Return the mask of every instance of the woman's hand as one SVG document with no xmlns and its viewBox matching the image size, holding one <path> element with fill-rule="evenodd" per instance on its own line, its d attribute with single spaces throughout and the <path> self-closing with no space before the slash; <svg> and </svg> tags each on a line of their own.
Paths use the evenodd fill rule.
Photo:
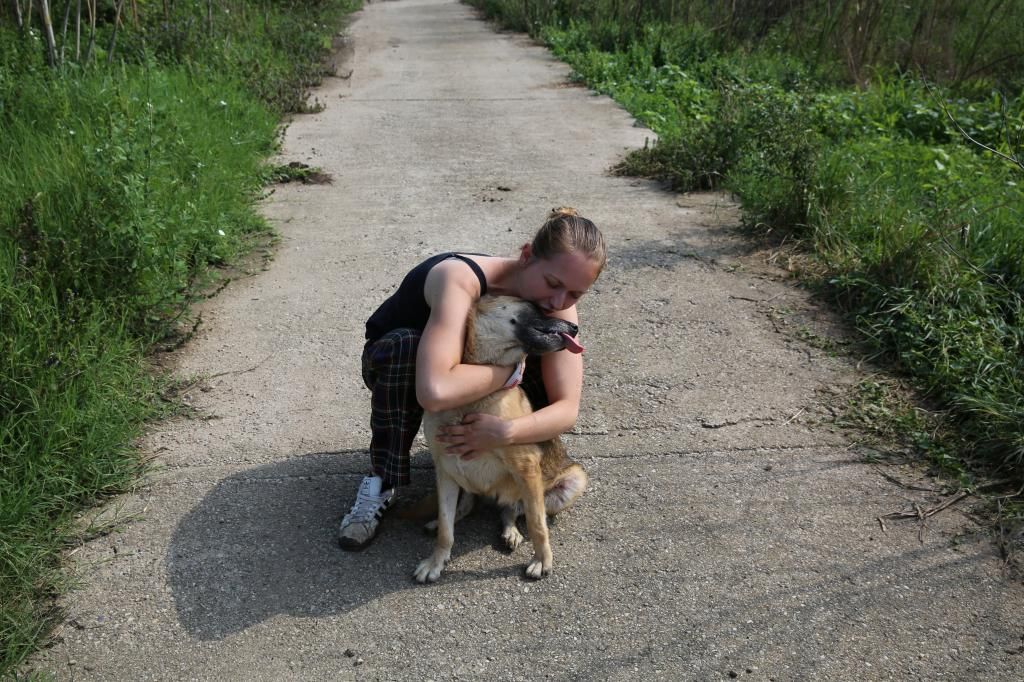
<svg viewBox="0 0 1024 682">
<path fill-rule="evenodd" d="M 500 447 L 511 444 L 511 423 L 493 415 L 473 413 L 465 416 L 461 424 L 443 427 L 438 431 L 437 440 L 447 445 L 446 454 L 469 460 L 476 458 L 481 453 Z"/>
</svg>

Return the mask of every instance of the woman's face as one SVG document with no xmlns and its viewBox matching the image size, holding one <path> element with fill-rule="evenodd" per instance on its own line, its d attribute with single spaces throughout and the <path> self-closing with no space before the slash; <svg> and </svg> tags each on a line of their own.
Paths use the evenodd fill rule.
<svg viewBox="0 0 1024 682">
<path fill-rule="evenodd" d="M 587 291 L 596 280 L 599 274 L 599 266 L 596 261 L 577 251 L 557 254 L 547 259 L 537 258 L 530 260 L 530 247 L 525 245 L 522 256 L 526 260 L 522 273 L 520 297 L 538 304 L 546 313 L 564 310 L 573 306 Z"/>
</svg>

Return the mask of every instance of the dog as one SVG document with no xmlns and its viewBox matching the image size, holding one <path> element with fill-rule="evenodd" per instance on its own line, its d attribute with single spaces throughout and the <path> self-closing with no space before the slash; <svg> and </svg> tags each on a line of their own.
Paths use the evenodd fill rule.
<svg viewBox="0 0 1024 682">
<path fill-rule="evenodd" d="M 419 563 L 413 574 L 416 581 L 424 583 L 437 581 L 450 557 L 454 536 L 454 522 L 469 512 L 475 494 L 493 497 L 501 508 L 502 538 L 509 549 L 515 550 L 525 539 L 516 527 L 517 516 L 525 514 L 528 534 L 535 554 L 524 571 L 529 578 L 538 579 L 549 574 L 553 566 L 546 517 L 566 509 L 581 495 L 587 484 L 587 475 L 581 466 L 569 459 L 559 437 L 542 443 L 507 446 L 483 453 L 470 460 L 445 454 L 445 445 L 435 438 L 441 427 L 460 423 L 469 413 L 483 413 L 511 419 L 531 413 L 532 409 L 524 390 L 516 388 L 501 390 L 459 408 L 425 414 L 423 425 L 434 463 L 437 482 L 437 539 L 433 553 Z M 584 349 L 574 340 L 578 330 L 575 324 L 545 315 L 535 304 L 516 298 L 485 296 L 477 304 L 468 317 L 463 359 L 464 364 L 515 365 L 527 355 L 537 355 L 566 349 L 578 353 Z"/>
</svg>

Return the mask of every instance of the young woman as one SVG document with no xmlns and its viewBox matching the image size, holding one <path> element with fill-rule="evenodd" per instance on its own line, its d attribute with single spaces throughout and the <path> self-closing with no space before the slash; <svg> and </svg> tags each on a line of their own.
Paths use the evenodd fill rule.
<svg viewBox="0 0 1024 682">
<path fill-rule="evenodd" d="M 397 291 L 368 319 L 362 367 L 364 381 L 371 392 L 371 474 L 362 480 L 355 503 L 340 524 L 339 543 L 343 549 L 362 549 L 373 539 L 382 514 L 392 503 L 397 486 L 409 484 L 409 455 L 424 410 L 439 411 L 472 402 L 498 390 L 522 384 L 535 410 L 528 416 L 512 420 L 482 414 L 470 415 L 459 425 L 448 427 L 440 437 L 450 455 L 471 458 L 477 453 L 508 444 L 543 442 L 569 430 L 578 418 L 583 374 L 581 356 L 563 351 L 532 359 L 524 366 L 512 367 L 461 364 L 466 321 L 473 304 L 485 294 L 514 296 L 534 302 L 548 314 L 578 324 L 576 303 L 597 279 L 607 260 L 604 238 L 593 223 L 569 208 L 555 209 L 530 243 L 523 245 L 517 259 L 464 253 L 443 253 L 426 260 L 407 274 Z"/>
</svg>

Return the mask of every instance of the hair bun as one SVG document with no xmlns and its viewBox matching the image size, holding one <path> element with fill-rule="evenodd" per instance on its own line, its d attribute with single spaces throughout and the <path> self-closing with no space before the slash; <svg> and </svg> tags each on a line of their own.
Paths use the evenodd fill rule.
<svg viewBox="0 0 1024 682">
<path fill-rule="evenodd" d="M 565 206 L 552 209 L 549 219 L 552 219 L 564 216 L 570 216 L 577 217 L 578 213 L 575 208 Z"/>
</svg>

